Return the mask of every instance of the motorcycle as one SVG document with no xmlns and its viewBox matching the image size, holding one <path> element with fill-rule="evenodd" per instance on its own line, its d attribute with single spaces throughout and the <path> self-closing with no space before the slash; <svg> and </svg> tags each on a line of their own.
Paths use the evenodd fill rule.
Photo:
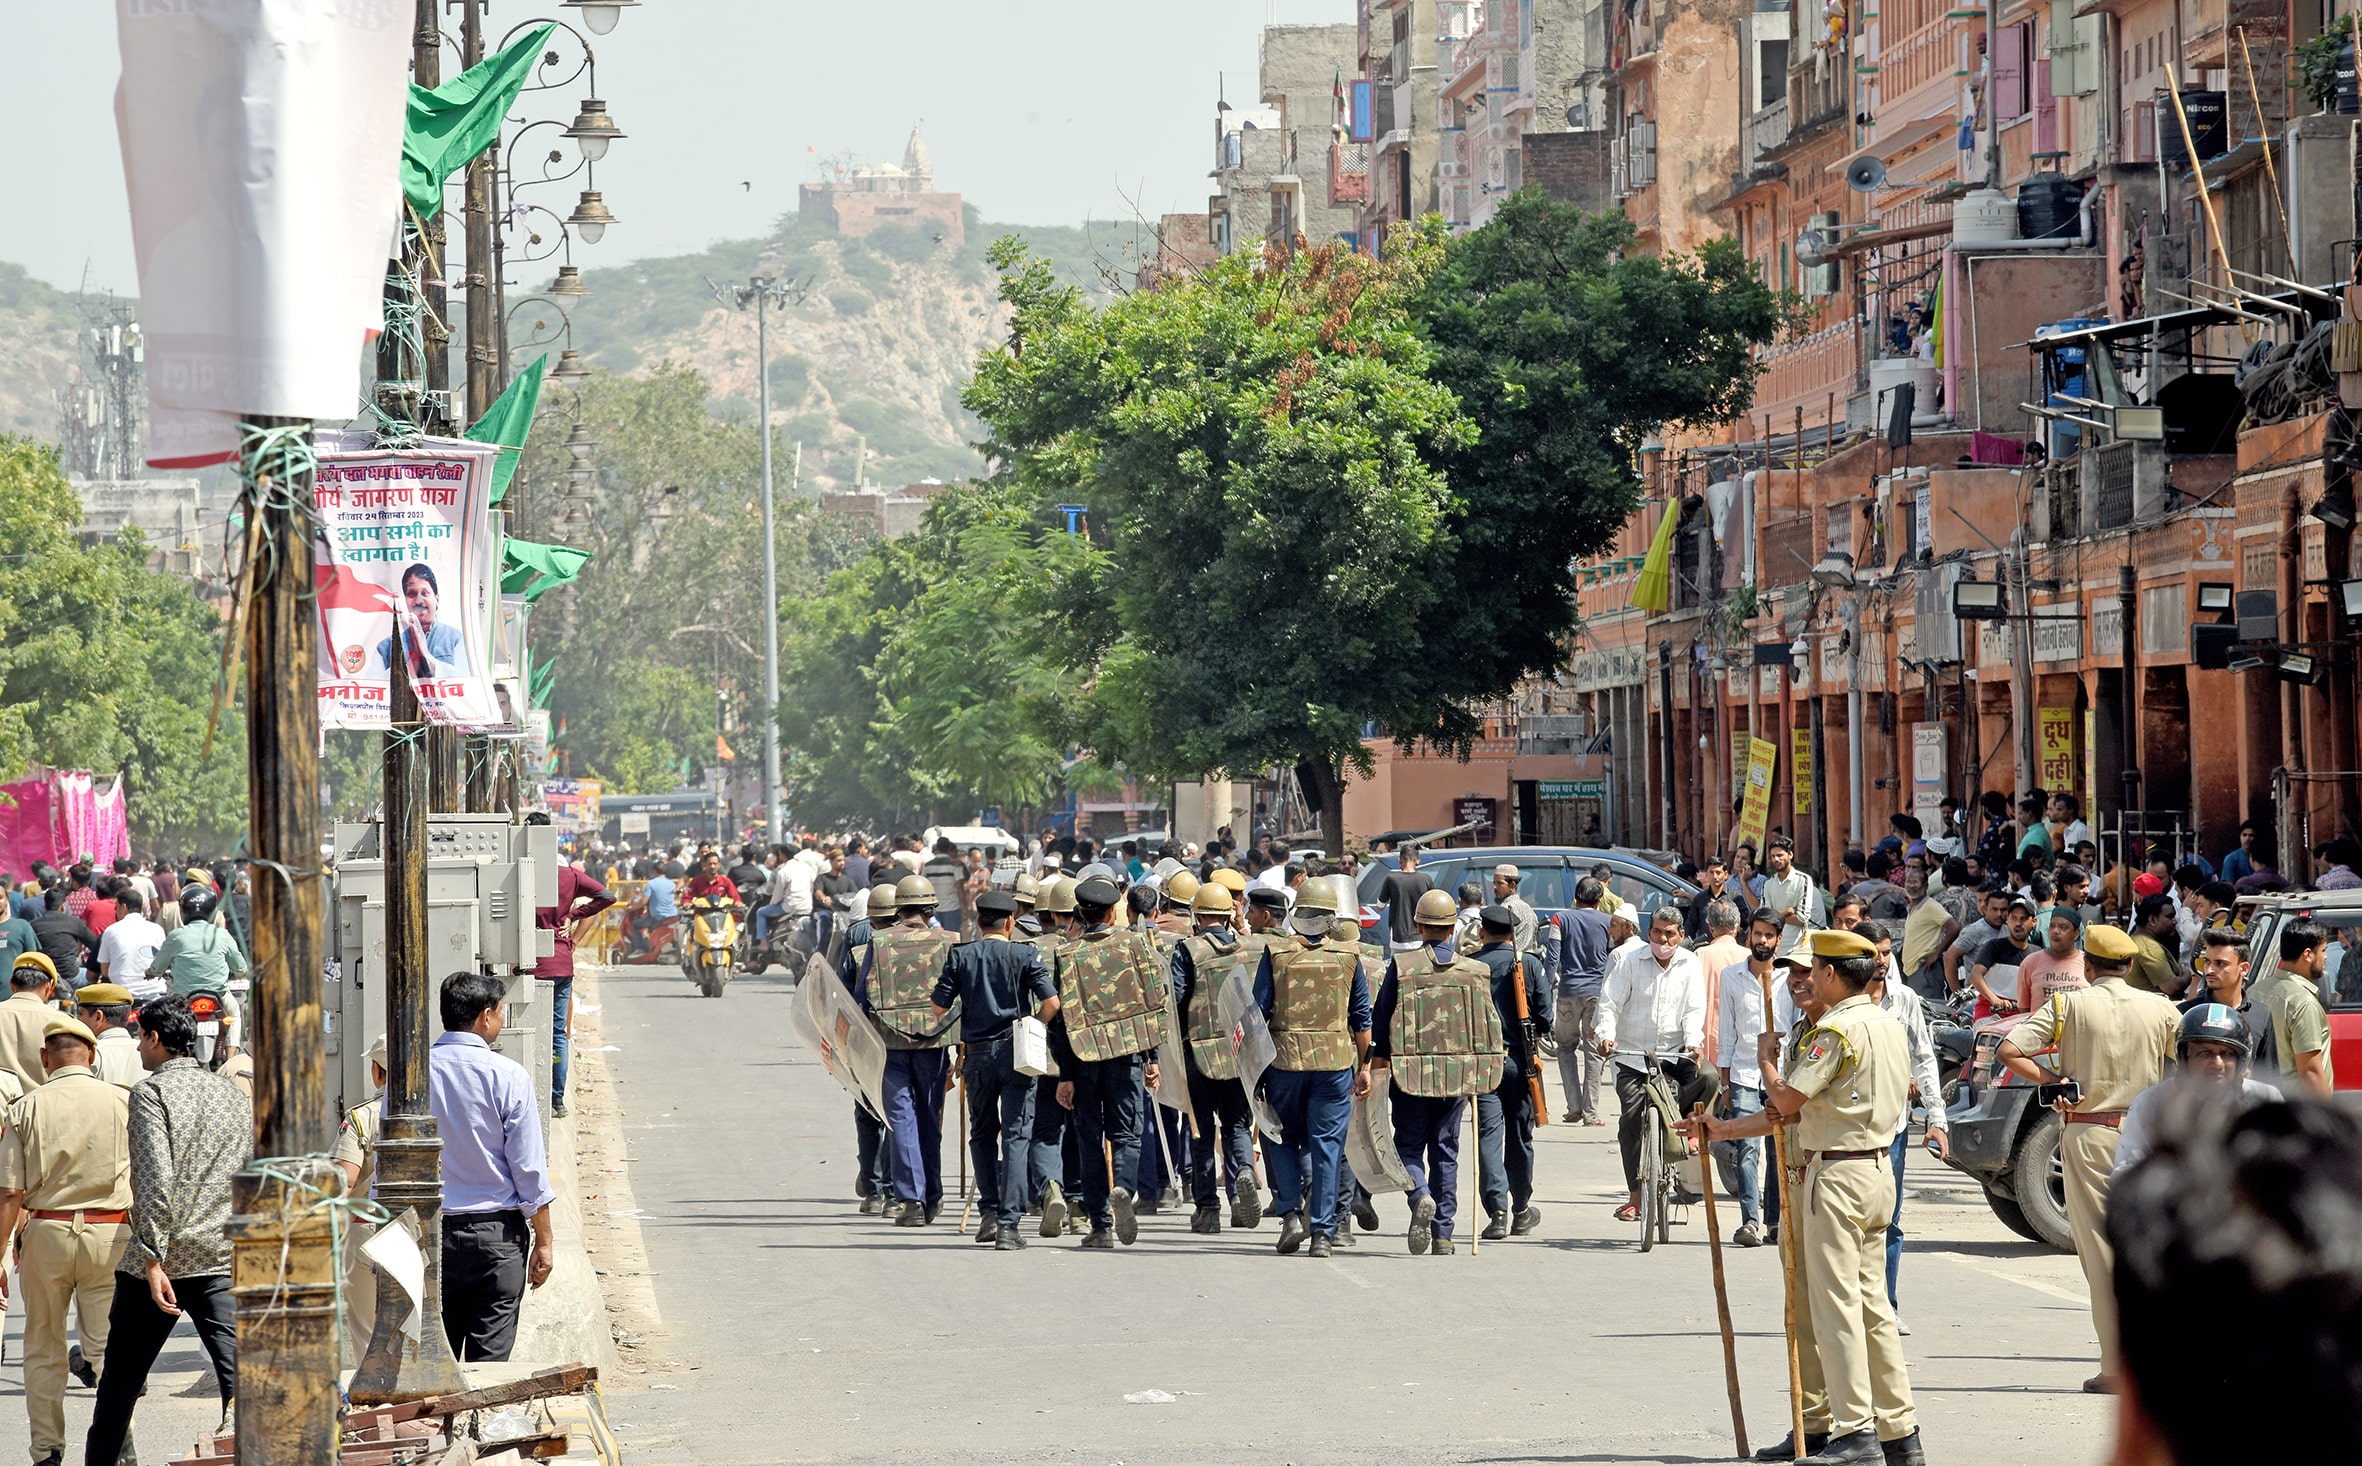
<svg viewBox="0 0 2362 1466">
<path fill-rule="evenodd" d="M 683 971 L 706 998 L 719 997 L 732 976 L 739 938 L 737 905 L 727 897 L 717 894 L 694 898 L 690 904 L 690 923 L 683 956 Z"/>
<path fill-rule="evenodd" d="M 190 997 L 190 1007 L 198 1029 L 198 1060 L 210 1068 L 216 1066 L 217 1056 L 226 1056 L 226 1047 L 222 1039 L 224 1019 L 230 1008 L 223 997 L 207 992 L 200 992 Z"/>
<path fill-rule="evenodd" d="M 1970 1079 L 1976 1049 L 1976 1033 L 1970 1022 L 1976 997 L 1973 990 L 1965 988 L 1945 1001 L 1922 997 L 1935 1050 L 1938 1074 L 1943 1088 L 1941 1102 L 1943 1110 L 1950 1111 L 1963 1083 Z"/>
<path fill-rule="evenodd" d="M 681 916 L 653 917 L 642 914 L 623 947 L 618 948 L 610 960 L 617 965 L 643 965 L 680 963 L 685 961 L 684 933 L 685 923 Z"/>
</svg>

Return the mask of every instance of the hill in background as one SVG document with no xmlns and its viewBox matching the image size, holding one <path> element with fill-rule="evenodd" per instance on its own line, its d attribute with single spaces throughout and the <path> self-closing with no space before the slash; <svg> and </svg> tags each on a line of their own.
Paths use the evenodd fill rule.
<svg viewBox="0 0 2362 1466">
<path fill-rule="evenodd" d="M 790 214 L 766 238 L 721 242 L 700 253 L 583 271 L 590 294 L 573 312 L 571 341 L 589 364 L 622 374 L 674 360 L 695 367 L 712 387 L 717 414 L 752 417 L 757 407 L 755 320 L 717 302 L 707 282 L 738 286 L 760 269 L 803 286 L 802 301 L 770 317 L 772 405 L 780 446 L 801 441 L 804 490 L 852 488 L 858 450 L 870 453 L 866 482 L 887 485 L 971 476 L 985 467 L 972 446 L 984 431 L 958 400 L 981 350 L 1000 337 L 1006 320 L 986 251 L 992 240 L 1012 233 L 1052 262 L 1061 278 L 1101 295 L 1136 269 L 1140 236 L 1129 226 L 1058 227 L 994 225 L 967 208 L 964 243 L 956 246 L 904 225 L 886 225 L 866 238 L 843 237 L 826 225 Z M 532 324 L 511 290 L 516 334 Z"/>
<path fill-rule="evenodd" d="M 17 433 L 45 443 L 57 443 L 62 432 L 58 394 L 67 387 L 81 358 L 76 334 L 82 321 L 73 296 L 29 275 L 21 266 L 0 262 L 0 431 Z"/>
</svg>

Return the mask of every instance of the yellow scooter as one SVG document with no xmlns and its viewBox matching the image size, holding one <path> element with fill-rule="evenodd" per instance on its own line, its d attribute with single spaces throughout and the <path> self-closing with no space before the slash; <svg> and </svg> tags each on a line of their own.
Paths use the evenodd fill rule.
<svg viewBox="0 0 2362 1466">
<path fill-rule="evenodd" d="M 733 975 L 734 958 L 738 944 L 737 905 L 722 894 L 695 897 L 689 904 L 689 929 L 685 943 L 684 972 L 706 998 L 719 997 Z"/>
</svg>

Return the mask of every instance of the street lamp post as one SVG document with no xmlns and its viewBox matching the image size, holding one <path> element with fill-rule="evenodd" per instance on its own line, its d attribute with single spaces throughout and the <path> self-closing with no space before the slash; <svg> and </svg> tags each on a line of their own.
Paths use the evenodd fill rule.
<svg viewBox="0 0 2362 1466">
<path fill-rule="evenodd" d="M 782 842 L 783 829 L 780 811 L 780 750 L 777 711 L 779 694 L 777 613 L 776 512 L 773 463 L 773 438 L 768 370 L 767 315 L 770 308 L 781 308 L 801 300 L 806 287 L 792 278 L 783 282 L 759 273 L 746 286 L 726 289 L 707 281 L 720 303 L 737 310 L 754 309 L 757 327 L 758 409 L 761 427 L 765 679 L 764 742 L 766 831 L 769 844 L 775 847 Z M 800 442 L 794 472 L 800 479 Z"/>
</svg>

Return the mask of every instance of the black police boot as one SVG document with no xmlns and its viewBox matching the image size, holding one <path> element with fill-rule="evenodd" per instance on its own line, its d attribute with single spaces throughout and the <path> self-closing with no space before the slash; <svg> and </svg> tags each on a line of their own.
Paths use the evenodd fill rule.
<svg viewBox="0 0 2362 1466">
<path fill-rule="evenodd" d="M 1413 1255 L 1423 1255 L 1428 1252 L 1432 1241 L 1432 1224 L 1436 1208 L 1433 1197 L 1422 1194 L 1415 1204 L 1407 1236 L 1408 1251 Z"/>
<path fill-rule="evenodd" d="M 1926 1461 L 1919 1431 L 1915 1428 L 1908 1436 L 1880 1443 L 1887 1466 L 1925 1466 Z"/>
<path fill-rule="evenodd" d="M 930 1219 L 927 1209 L 919 1202 L 907 1202 L 902 1204 L 893 1222 L 899 1227 L 917 1228 L 927 1225 Z"/>
<path fill-rule="evenodd" d="M 1217 1207 L 1210 1204 L 1194 1208 L 1190 1224 L 1192 1233 L 1204 1235 L 1218 1234 L 1221 1229 L 1220 1213 Z"/>
<path fill-rule="evenodd" d="M 1761 1448 L 1754 1453 L 1754 1460 L 1765 1462 L 1790 1461 L 1795 1459 L 1794 1438 L 1793 1432 L 1776 1444 Z M 1828 1437 L 1825 1433 L 1808 1431 L 1805 1436 L 1805 1448 L 1808 1455 L 1822 1450 L 1828 1444 Z"/>
<path fill-rule="evenodd" d="M 1862 1429 L 1843 1436 L 1833 1437 L 1818 1451 L 1807 1456 L 1805 1460 L 1813 1466 L 1883 1466 L 1885 1456 L 1873 1429 Z"/>
<path fill-rule="evenodd" d="M 1541 1212 L 1538 1206 L 1529 1204 L 1517 1212 L 1511 1226 L 1512 1235 L 1521 1236 L 1529 1235 L 1538 1228 L 1541 1218 Z"/>
<path fill-rule="evenodd" d="M 1493 1214 L 1479 1235 L 1481 1240 L 1504 1240 L 1509 1234 L 1509 1224 L 1505 1215 Z"/>
<path fill-rule="evenodd" d="M 994 1250 L 999 1251 L 1009 1251 L 1022 1250 L 1028 1245 L 1020 1229 L 1011 1228 L 1002 1230 L 994 1242 Z"/>
<path fill-rule="evenodd" d="M 924 1222 L 931 1225 L 937 1220 L 943 1205 L 941 1199 L 924 1205 Z"/>
<path fill-rule="evenodd" d="M 1252 1229 L 1258 1226 L 1263 1214 L 1263 1199 L 1259 1188 L 1249 1180 L 1241 1184 L 1231 1206 L 1230 1224 L 1233 1228 Z"/>
<path fill-rule="evenodd" d="M 1309 1238 L 1308 1256 L 1316 1259 L 1327 1258 L 1332 1255 L 1333 1243 L 1330 1235 L 1315 1233 Z"/>
<path fill-rule="evenodd" d="M 991 1245 L 996 1243 L 1002 1232 L 1002 1228 L 997 1216 L 988 1216 L 980 1223 L 973 1240 L 978 1245 Z"/>
<path fill-rule="evenodd" d="M 1453 1255 L 1455 1251 L 1454 1240 L 1447 1236 L 1434 1237 L 1431 1243 L 1430 1254 L 1436 1256 Z"/>
<path fill-rule="evenodd" d="M 1303 1212 L 1289 1212 L 1280 1217 L 1280 1232 L 1276 1248 L 1280 1255 L 1292 1255 L 1302 1247 L 1309 1233 Z"/>
<path fill-rule="evenodd" d="M 878 1214 L 883 1203 L 881 1199 L 873 1193 L 860 1198 L 859 1213 L 866 1216 Z"/>
<path fill-rule="evenodd" d="M 1362 1232 L 1378 1230 L 1380 1219 L 1372 1198 L 1364 1196 L 1356 1200 L 1352 1208 L 1352 1216 Z"/>
<path fill-rule="evenodd" d="M 1080 1245 L 1084 1250 L 1113 1250 L 1116 1244 L 1114 1232 L 1108 1227 L 1094 1226 L 1092 1230 L 1084 1237 Z"/>
<path fill-rule="evenodd" d="M 1109 1205 L 1112 1213 L 1114 1233 L 1118 1241 L 1127 1246 L 1135 1243 L 1138 1233 L 1135 1197 L 1129 1188 L 1114 1188 L 1110 1194 Z"/>
<path fill-rule="evenodd" d="M 68 1369 L 73 1378 L 88 1388 L 95 1389 L 97 1384 L 97 1373 L 88 1362 L 78 1344 L 71 1347 L 69 1351 Z"/>
</svg>

